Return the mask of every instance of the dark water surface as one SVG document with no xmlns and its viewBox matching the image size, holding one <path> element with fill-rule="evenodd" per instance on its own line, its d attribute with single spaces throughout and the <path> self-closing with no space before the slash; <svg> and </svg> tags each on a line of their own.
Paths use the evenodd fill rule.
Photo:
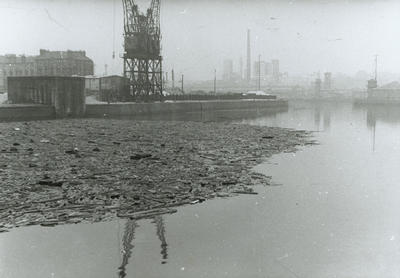
<svg viewBox="0 0 400 278">
<path fill-rule="evenodd" d="M 355 108 L 350 104 L 324 104 L 296 103 L 286 112 L 248 117 L 240 122 L 258 125 L 269 125 L 317 131 L 314 136 L 322 144 L 305 148 L 294 154 L 279 154 L 255 169 L 273 177 L 274 186 L 256 188 L 260 195 L 241 196 L 227 199 L 217 199 L 178 209 L 178 213 L 149 220 L 132 221 L 120 220 L 105 223 L 66 225 L 52 228 L 32 227 L 17 229 L 0 235 L 0 277 L 36 278 L 51 277 L 97 277 L 165 277 L 381 277 L 400 277 L 400 112 L 400 108 Z"/>
</svg>

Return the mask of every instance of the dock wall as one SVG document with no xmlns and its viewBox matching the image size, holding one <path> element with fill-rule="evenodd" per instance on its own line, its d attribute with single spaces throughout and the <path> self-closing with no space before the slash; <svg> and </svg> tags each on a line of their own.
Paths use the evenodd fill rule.
<svg viewBox="0 0 400 278">
<path fill-rule="evenodd" d="M 177 115 L 192 112 L 196 113 L 208 111 L 255 110 L 282 108 L 288 108 L 288 100 L 239 100 L 235 101 L 191 101 L 175 102 L 153 103 L 130 103 L 108 104 L 86 104 L 84 117 L 99 117 L 108 116 L 117 117 L 121 116 L 124 117 L 156 115 Z M 30 104 L 22 105 L 0 105 L 0 120 L 23 120 L 50 119 L 58 117 L 54 106 Z"/>
<path fill-rule="evenodd" d="M 277 107 L 288 107 L 288 101 L 284 100 L 240 100 L 238 101 L 197 101 L 177 102 L 155 103 L 135 103 L 113 104 L 90 104 L 86 105 L 86 117 L 96 117 L 105 115 L 112 116 L 131 116 L 140 115 L 163 114 L 175 114 L 187 112 L 217 111 L 226 110 L 240 110 L 265 109 Z"/>
<path fill-rule="evenodd" d="M 361 99 L 356 99 L 353 101 L 353 105 L 358 106 L 371 106 L 380 105 L 399 106 L 400 104 L 400 99 L 395 99 L 377 98 L 365 98 Z"/>
<path fill-rule="evenodd" d="M 55 108 L 51 106 L 41 105 L 0 105 L 0 120 L 8 120 L 12 121 L 19 120 L 47 119 L 51 118 L 55 118 L 56 114 L 55 112 Z"/>
</svg>

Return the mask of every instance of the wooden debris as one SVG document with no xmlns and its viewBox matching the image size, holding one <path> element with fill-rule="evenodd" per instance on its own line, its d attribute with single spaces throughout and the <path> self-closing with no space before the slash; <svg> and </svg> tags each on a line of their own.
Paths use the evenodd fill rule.
<svg viewBox="0 0 400 278">
<path fill-rule="evenodd" d="M 17 226 L 39 225 L 48 226 L 85 222 L 103 221 L 114 217 L 145 218 L 160 214 L 177 212 L 174 207 L 190 204 L 196 204 L 215 197 L 227 197 L 237 194 L 257 194 L 250 189 L 255 184 L 268 184 L 268 177 L 253 172 L 252 168 L 274 154 L 285 151 L 295 151 L 296 147 L 310 142 L 309 133 L 280 128 L 209 122 L 175 122 L 116 120 L 108 119 L 59 119 L 61 120 L 29 122 L 29 125 L 23 125 L 23 132 L 16 132 L 13 123 L 0 123 L 2 149 L 0 155 L 0 232 L 9 230 Z"/>
</svg>

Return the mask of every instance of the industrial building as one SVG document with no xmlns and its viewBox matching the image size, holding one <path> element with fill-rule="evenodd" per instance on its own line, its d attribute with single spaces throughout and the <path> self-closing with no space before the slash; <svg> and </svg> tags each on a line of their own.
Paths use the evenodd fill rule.
<svg viewBox="0 0 400 278">
<path fill-rule="evenodd" d="M 374 88 L 368 90 L 367 95 L 368 100 L 377 102 L 379 101 L 383 103 L 399 102 L 400 100 L 400 88 Z"/>
<path fill-rule="evenodd" d="M 85 96 L 94 96 L 98 100 L 104 102 L 118 102 L 131 101 L 132 99 L 129 90 L 129 79 L 122 76 L 116 75 L 111 75 L 107 76 L 103 76 L 99 77 L 95 76 L 85 76 Z"/>
<path fill-rule="evenodd" d="M 19 56 L 11 54 L 0 56 L 0 92 L 7 92 L 7 77 L 11 76 L 79 76 L 94 75 L 94 64 L 92 60 L 86 56 L 86 51 L 73 51 L 69 50 L 65 51 L 52 51 L 41 49 L 39 55 L 35 56 L 27 56 L 23 55 Z"/>
<path fill-rule="evenodd" d="M 223 80 L 228 81 L 233 79 L 233 61 L 230 59 L 225 59 L 223 62 L 223 74 L 222 78 Z"/>
<path fill-rule="evenodd" d="M 259 77 L 263 80 L 266 80 L 269 74 L 268 73 L 268 63 L 265 61 L 255 61 L 253 64 L 254 79 L 258 79 Z"/>
<path fill-rule="evenodd" d="M 238 71 L 239 79 L 242 80 L 243 78 L 243 59 L 244 58 L 240 57 L 239 62 L 239 73 Z"/>
<path fill-rule="evenodd" d="M 280 78 L 280 71 L 279 64 L 279 60 L 275 59 L 271 61 L 272 63 L 272 71 L 273 79 L 275 82 L 279 82 Z"/>
<path fill-rule="evenodd" d="M 132 98 L 129 94 L 129 79 L 122 76 L 114 75 L 106 76 L 100 77 L 99 82 L 99 98 L 98 96 L 99 101 L 110 102 L 121 102 L 128 101 Z"/>
<path fill-rule="evenodd" d="M 332 87 L 332 73 L 330 72 L 326 72 L 324 73 L 324 77 L 323 88 L 326 90 L 330 90 Z"/>
<path fill-rule="evenodd" d="M 98 95 L 100 91 L 100 78 L 96 76 L 85 76 L 85 92 L 86 96 L 94 95 Z"/>
<path fill-rule="evenodd" d="M 93 75 L 94 73 L 94 65 L 92 60 L 86 56 L 86 51 L 73 51 L 69 50 L 65 51 L 51 51 L 40 49 L 40 55 L 35 57 L 36 64 L 37 68 L 37 75 L 42 76 L 42 75 L 49 76 L 69 76 L 76 75 L 80 76 Z"/>
<path fill-rule="evenodd" d="M 398 103 L 400 100 L 400 83 L 399 83 L 395 81 L 378 87 L 377 84 L 377 80 L 375 79 L 372 79 L 368 80 L 367 98 L 369 102 L 376 103 Z"/>
<path fill-rule="evenodd" d="M 270 62 L 266 62 L 265 65 L 265 72 L 267 76 L 271 76 L 272 74 L 272 63 Z"/>
<path fill-rule="evenodd" d="M 8 100 L 13 104 L 41 104 L 55 107 L 55 112 L 57 116 L 68 116 L 66 115 L 78 116 L 83 115 L 85 111 L 85 79 L 81 77 L 42 76 L 27 76 L 17 77 L 13 76 L 8 78 Z"/>
<path fill-rule="evenodd" d="M 320 78 L 319 77 L 315 80 L 314 85 L 314 95 L 317 97 L 321 97 L 321 84 L 322 82 Z"/>
</svg>

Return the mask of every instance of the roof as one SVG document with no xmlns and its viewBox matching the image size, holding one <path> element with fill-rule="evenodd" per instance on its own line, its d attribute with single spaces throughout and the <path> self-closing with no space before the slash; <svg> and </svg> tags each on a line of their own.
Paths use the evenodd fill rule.
<svg viewBox="0 0 400 278">
<path fill-rule="evenodd" d="M 86 78 L 79 76 L 63 76 L 59 75 L 53 76 L 46 75 L 48 76 L 8 76 L 7 78 L 11 80 L 26 79 L 33 79 L 31 80 L 38 79 L 36 80 L 43 79 L 79 79 L 83 80 Z"/>
<path fill-rule="evenodd" d="M 91 59 L 86 56 L 86 52 L 84 51 L 74 51 L 70 50 L 64 51 L 52 51 L 40 49 L 40 55 L 35 58 L 39 60 L 44 59 L 68 59 L 81 60 L 92 61 Z"/>
<path fill-rule="evenodd" d="M 118 75 L 109 75 L 107 76 L 103 76 L 99 78 L 103 79 L 107 79 L 116 78 L 125 79 L 126 77 Z"/>
<path fill-rule="evenodd" d="M 5 64 L 25 63 L 32 63 L 35 61 L 35 57 L 33 56 L 26 56 L 22 55 L 18 56 L 14 54 L 8 54 L 6 55 L 0 55 L 0 63 Z"/>
<path fill-rule="evenodd" d="M 66 51 L 52 51 L 41 49 L 40 51 L 40 55 L 33 56 L 29 56 L 12 54 L 0 55 L 0 63 L 5 64 L 28 63 L 34 62 L 37 60 L 60 59 L 71 59 L 75 60 L 88 61 L 92 62 L 92 60 L 86 56 L 86 52 L 81 50 L 77 51 L 68 50 Z"/>
</svg>

